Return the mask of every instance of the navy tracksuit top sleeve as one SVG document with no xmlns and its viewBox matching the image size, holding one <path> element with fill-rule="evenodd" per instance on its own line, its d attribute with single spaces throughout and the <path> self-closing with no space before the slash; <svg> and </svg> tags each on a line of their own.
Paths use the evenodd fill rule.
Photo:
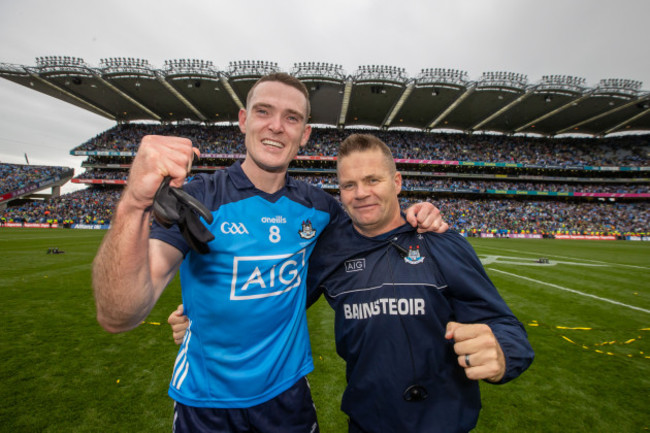
<svg viewBox="0 0 650 433">
<path fill-rule="evenodd" d="M 533 362 L 534 354 L 523 325 L 513 314 L 489 278 L 474 250 L 466 239 L 454 232 L 448 232 L 443 234 L 432 234 L 426 237 L 428 247 L 448 286 L 448 299 L 452 305 L 456 320 L 461 323 L 484 323 L 489 325 L 503 350 L 506 360 L 506 372 L 500 383 L 505 383 L 519 376 Z"/>
</svg>

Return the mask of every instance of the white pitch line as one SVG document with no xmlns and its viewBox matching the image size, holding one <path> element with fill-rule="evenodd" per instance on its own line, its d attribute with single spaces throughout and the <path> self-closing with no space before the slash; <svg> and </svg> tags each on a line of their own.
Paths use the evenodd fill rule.
<svg viewBox="0 0 650 433">
<path fill-rule="evenodd" d="M 595 260 L 589 259 L 584 258 L 576 259 L 576 257 L 557 255 L 551 255 L 543 253 L 518 250 L 500 248 L 496 247 L 485 246 L 481 246 L 481 248 L 494 249 L 500 251 L 505 251 L 538 256 L 553 257 L 557 257 L 566 259 L 579 260 L 585 261 L 612 266 L 617 266 L 633 268 L 640 269 L 650 269 L 650 268 L 643 266 L 632 265 L 619 263 L 614 263 Z"/>
<path fill-rule="evenodd" d="M 519 278 L 525 280 L 540 284 L 545 285 L 561 290 L 580 295 L 593 298 L 602 301 L 650 314 L 650 310 L 644 309 L 639 307 L 633 306 L 609 299 L 586 293 L 550 283 L 511 273 L 493 268 L 489 268 L 490 271 L 498 272 L 504 274 Z"/>
</svg>

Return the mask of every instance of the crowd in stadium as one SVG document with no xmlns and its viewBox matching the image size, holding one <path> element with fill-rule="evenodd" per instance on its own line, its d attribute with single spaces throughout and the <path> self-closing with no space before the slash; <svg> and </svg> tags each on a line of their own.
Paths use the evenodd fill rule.
<svg viewBox="0 0 650 433">
<path fill-rule="evenodd" d="M 646 202 L 638 203 L 602 202 L 579 203 L 564 201 L 536 201 L 447 198 L 430 199 L 439 208 L 453 229 L 464 232 L 478 231 L 493 232 L 504 230 L 519 233 L 523 232 L 556 234 L 569 232 L 576 233 L 647 233 L 650 226 L 650 204 Z M 121 188 L 94 187 L 53 198 L 48 202 L 34 201 L 11 207 L 0 213 L 4 221 L 13 222 L 45 222 L 96 224 L 109 224 L 112 212 L 121 194 Z M 403 207 L 413 202 L 422 198 L 402 198 Z"/>
<path fill-rule="evenodd" d="M 69 168 L 52 166 L 38 166 L 14 164 L 0 163 L 0 195 L 36 185 L 47 180 L 62 176 L 70 170 Z"/>
<path fill-rule="evenodd" d="M 530 191 L 598 193 L 635 194 L 650 193 L 650 185 L 645 183 L 621 183 L 613 184 L 591 183 L 530 182 L 478 180 L 474 179 L 468 180 L 457 178 L 403 177 L 403 188 L 408 189 L 417 188 L 431 190 L 471 190 L 483 192 L 487 190 L 507 190 Z M 128 169 L 113 170 L 89 169 L 77 176 L 76 179 L 117 180 L 128 180 Z M 337 181 L 334 174 L 327 176 L 317 176 L 295 175 L 301 179 L 317 185 L 336 185 Z"/>
<path fill-rule="evenodd" d="M 489 134 L 431 133 L 412 131 L 391 130 L 387 131 L 371 131 L 391 147 L 396 158 L 401 159 L 496 162 L 562 166 L 641 166 L 647 164 L 650 139 L 647 135 L 604 138 L 551 138 L 493 135 Z M 110 129 L 80 145 L 73 151 L 96 151 L 135 152 L 142 136 L 149 134 L 176 135 L 190 138 L 203 154 L 244 154 L 243 135 L 236 126 L 215 126 L 124 124 Z M 302 155 L 334 156 L 338 145 L 346 136 L 355 131 L 348 129 L 314 128 L 308 145 L 300 151 Z"/>
<path fill-rule="evenodd" d="M 28 201 L 15 206 L 11 206 L 0 212 L 0 216 L 4 222 L 52 223 L 65 224 L 108 224 L 111 219 L 112 213 L 121 195 L 121 189 L 89 188 L 58 196 L 47 201 Z"/>
<path fill-rule="evenodd" d="M 611 185 L 579 183 L 547 183 L 488 181 L 481 180 L 441 179 L 420 179 L 405 178 L 402 187 L 409 188 L 444 189 L 454 189 L 458 190 L 467 189 L 482 191 L 489 190 L 507 190 L 530 191 L 565 192 L 611 193 L 648 193 L 650 189 L 647 184 L 625 184 Z"/>
<path fill-rule="evenodd" d="M 650 136 L 646 135 L 594 139 L 510 137 L 495 135 L 431 134 L 413 131 L 372 131 L 390 145 L 398 158 L 491 162 L 510 162 L 548 166 L 649 166 Z M 502 231 L 548 233 L 650 233 L 650 201 L 619 201 L 514 200 L 497 196 L 482 198 L 453 195 L 404 195 L 402 201 L 405 206 L 412 201 L 427 199 L 433 201 L 442 211 L 446 219 L 454 229 L 468 233 Z M 21 202 L 0 212 L 2 222 L 56 222 L 60 224 L 108 224 L 122 188 L 95 186 L 46 201 Z M 242 135 L 236 126 L 159 125 L 123 124 L 108 130 L 72 150 L 136 152 L 141 136 L 148 134 L 180 135 L 191 138 L 205 154 L 244 154 Z M 650 193 L 650 183 L 645 181 L 620 183 L 610 182 L 543 181 L 491 179 L 475 177 L 404 176 L 404 191 L 421 188 L 435 190 L 508 190 L 561 192 Z M 29 183 L 67 169 L 60 167 L 41 167 L 0 164 L 0 191 L 14 191 Z M 132 156 L 90 156 L 85 160 L 88 165 L 97 164 L 78 175 L 77 179 L 97 179 L 126 180 Z M 315 128 L 304 154 L 328 156 L 336 155 L 337 144 L 351 131 Z M 298 177 L 319 186 L 337 184 L 333 174 L 308 175 L 303 173 L 293 173 Z M 106 169 L 105 164 L 122 164 L 123 168 Z M 213 166 L 217 164 L 216 158 L 201 162 Z M 595 177 L 583 170 L 580 175 L 584 178 Z M 219 163 L 228 165 L 231 161 L 222 159 Z"/>
<path fill-rule="evenodd" d="M 89 168 L 79 175 L 75 176 L 75 179 L 98 179 L 105 180 L 103 179 L 118 180 L 127 180 L 128 176 L 128 169 L 114 170 L 104 170 L 92 168 Z"/>
<path fill-rule="evenodd" d="M 440 198 L 431 201 L 439 208 L 453 229 L 466 232 L 488 232 L 509 231 L 515 233 L 545 233 L 549 234 L 570 233 L 604 233 L 608 234 L 623 233 L 647 233 L 650 226 L 650 206 L 647 202 L 641 203 L 597 202 L 581 203 L 562 201 L 522 201 L 518 200 L 458 199 Z M 407 206 L 415 200 L 402 198 L 402 205 Z"/>
</svg>

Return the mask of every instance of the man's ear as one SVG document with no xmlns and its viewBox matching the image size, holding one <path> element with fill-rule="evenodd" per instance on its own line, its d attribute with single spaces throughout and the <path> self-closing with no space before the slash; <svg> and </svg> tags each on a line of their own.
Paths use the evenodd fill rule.
<svg viewBox="0 0 650 433">
<path fill-rule="evenodd" d="M 395 185 L 396 189 L 396 194 L 398 194 L 401 192 L 402 182 L 402 177 L 400 172 L 396 172 L 394 178 Z"/>
<path fill-rule="evenodd" d="M 240 109 L 238 114 L 239 126 L 241 132 L 245 134 L 246 134 L 246 129 L 245 122 L 246 124 L 247 114 L 246 109 L 242 108 L 243 109 Z"/>
<path fill-rule="evenodd" d="M 307 143 L 309 139 L 312 129 L 312 128 L 310 124 L 306 124 L 304 129 L 303 134 L 300 145 L 300 147 L 304 147 Z"/>
</svg>

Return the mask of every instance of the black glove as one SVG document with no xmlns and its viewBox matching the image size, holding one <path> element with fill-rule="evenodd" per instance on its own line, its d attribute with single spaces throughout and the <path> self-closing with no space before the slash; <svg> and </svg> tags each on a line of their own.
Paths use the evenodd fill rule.
<svg viewBox="0 0 650 433">
<path fill-rule="evenodd" d="M 168 175 L 162 182 L 154 198 L 153 209 L 153 213 L 155 220 L 165 228 L 169 228 L 176 223 L 179 227 L 180 231 L 190 247 L 201 254 L 205 254 L 209 252 L 209 248 L 207 244 L 215 238 L 213 234 L 200 222 L 199 215 L 203 217 L 209 224 L 213 222 L 213 216 L 209 210 L 198 200 L 179 188 L 170 187 L 169 184 L 171 179 Z"/>
</svg>

